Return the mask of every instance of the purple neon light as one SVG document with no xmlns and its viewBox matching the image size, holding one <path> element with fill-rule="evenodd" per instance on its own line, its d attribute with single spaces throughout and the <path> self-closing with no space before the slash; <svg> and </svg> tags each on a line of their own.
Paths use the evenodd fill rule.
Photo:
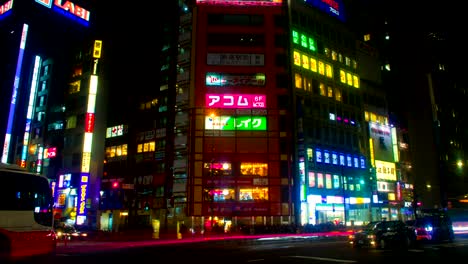
<svg viewBox="0 0 468 264">
<path fill-rule="evenodd" d="M 26 41 L 28 30 L 28 24 L 23 24 L 23 28 L 22 33 L 18 58 L 16 68 L 15 77 L 12 94 L 9 112 L 7 125 L 6 129 L 4 146 L 2 160 L 3 164 L 7 162 L 9 151 L 10 145 L 10 141 L 12 129 L 12 125 L 14 121 L 15 115 L 16 101 L 21 73 L 24 53 Z"/>
</svg>

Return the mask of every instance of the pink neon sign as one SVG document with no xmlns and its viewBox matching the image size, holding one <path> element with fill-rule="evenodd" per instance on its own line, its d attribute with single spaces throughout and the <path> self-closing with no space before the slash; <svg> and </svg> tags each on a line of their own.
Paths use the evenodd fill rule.
<svg viewBox="0 0 468 264">
<path fill-rule="evenodd" d="M 266 95 L 260 94 L 206 94 L 205 105 L 208 108 L 266 108 Z"/>
</svg>

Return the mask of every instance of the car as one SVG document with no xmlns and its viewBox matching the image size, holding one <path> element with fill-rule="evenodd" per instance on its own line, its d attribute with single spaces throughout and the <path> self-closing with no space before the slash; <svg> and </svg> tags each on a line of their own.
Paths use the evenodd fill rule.
<svg viewBox="0 0 468 264">
<path fill-rule="evenodd" d="M 363 247 L 381 249 L 393 248 L 394 249 L 398 248 L 407 249 L 413 246 L 416 240 L 416 236 L 412 229 L 400 220 L 391 220 L 387 221 L 374 221 L 369 223 L 361 229 L 351 234 L 348 239 L 349 244 L 354 248 L 361 248 Z"/>
<path fill-rule="evenodd" d="M 416 236 L 416 240 L 420 242 L 452 242 L 455 238 L 451 219 L 446 215 L 427 215 L 425 216 L 419 217 L 414 220 L 409 220 L 405 222 L 412 229 Z"/>
<path fill-rule="evenodd" d="M 82 239 L 86 238 L 87 237 L 87 233 L 82 231 L 77 230 L 73 225 L 65 224 L 61 224 L 63 225 L 59 225 L 55 228 L 55 232 L 58 240 L 63 240 Z"/>
</svg>

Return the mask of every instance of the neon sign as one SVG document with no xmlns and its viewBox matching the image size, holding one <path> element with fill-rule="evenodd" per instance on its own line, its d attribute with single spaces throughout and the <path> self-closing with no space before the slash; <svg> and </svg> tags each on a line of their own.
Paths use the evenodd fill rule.
<svg viewBox="0 0 468 264">
<path fill-rule="evenodd" d="M 205 121 L 205 129 L 208 130 L 226 130 L 224 131 L 231 130 L 229 131 L 236 130 L 240 130 L 247 131 L 252 130 L 263 131 L 267 130 L 267 118 L 264 116 L 243 116 L 239 117 L 225 116 L 216 116 L 214 117 L 210 116 L 206 116 Z"/>
<path fill-rule="evenodd" d="M 45 149 L 45 155 L 43 155 L 47 158 L 55 158 L 57 155 L 57 148 L 55 147 L 50 147 L 52 148 Z"/>
<path fill-rule="evenodd" d="M 12 9 L 13 4 L 13 0 L 9 0 L 11 1 L 8 1 L 2 5 L 0 7 L 0 16 L 4 14 L 8 11 Z"/>
<path fill-rule="evenodd" d="M 266 108 L 266 95 L 258 94 L 250 95 L 252 94 L 206 94 L 205 104 L 207 108 L 260 108 Z"/>
<path fill-rule="evenodd" d="M 54 0 L 36 0 L 34 1 L 48 8 L 52 8 L 52 5 L 58 9 L 57 11 L 61 11 L 65 14 L 70 14 L 74 16 L 89 22 L 90 16 L 90 11 L 87 10 L 77 5 L 70 1 Z"/>
<path fill-rule="evenodd" d="M 81 175 L 80 190 L 80 194 L 78 198 L 79 199 L 78 214 L 79 215 L 85 215 L 86 211 L 86 206 L 87 190 L 89 174 L 87 173 L 82 173 Z"/>
<path fill-rule="evenodd" d="M 206 82 L 205 82 L 207 86 L 265 86 L 265 74 L 261 73 L 251 74 L 227 74 L 211 73 L 207 73 L 206 76 Z"/>
<path fill-rule="evenodd" d="M 88 113 L 86 114 L 85 123 L 85 132 L 93 132 L 94 127 L 94 123 L 95 119 L 94 113 Z"/>
<path fill-rule="evenodd" d="M 330 14 L 330 15 L 335 17 L 344 22 L 345 18 L 344 13 L 342 8 L 340 9 L 343 5 L 341 0 L 305 0 L 305 3 L 316 7 L 326 13 Z"/>
</svg>

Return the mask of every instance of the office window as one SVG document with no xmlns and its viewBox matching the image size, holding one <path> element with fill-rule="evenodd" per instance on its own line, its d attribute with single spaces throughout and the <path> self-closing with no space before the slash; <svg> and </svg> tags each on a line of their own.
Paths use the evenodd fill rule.
<svg viewBox="0 0 468 264">
<path fill-rule="evenodd" d="M 318 61 L 318 73 L 321 75 L 325 75 L 325 63 L 322 61 Z"/>
<path fill-rule="evenodd" d="M 316 181 L 315 172 L 308 172 L 308 186 L 312 188 L 316 187 Z"/>
<path fill-rule="evenodd" d="M 261 188 L 258 187 L 254 188 L 240 188 L 239 191 L 239 201 L 264 201 L 268 200 L 268 188 Z"/>
<path fill-rule="evenodd" d="M 316 152 L 316 162 L 317 162 L 321 163 L 322 161 L 322 151 L 317 149 Z"/>
<path fill-rule="evenodd" d="M 241 175 L 252 176 L 252 175 L 259 176 L 268 176 L 268 164 L 266 163 L 241 163 L 240 166 L 240 173 Z"/>
<path fill-rule="evenodd" d="M 329 98 L 333 98 L 333 88 L 329 86 L 327 88 L 327 94 Z"/>
<path fill-rule="evenodd" d="M 339 102 L 343 101 L 342 100 L 341 90 L 339 88 L 335 88 L 334 93 L 335 91 L 334 95 L 335 93 L 335 100 Z"/>
<path fill-rule="evenodd" d="M 333 175 L 333 188 L 335 189 L 339 189 L 340 187 L 340 176 L 338 175 Z"/>
<path fill-rule="evenodd" d="M 324 151 L 324 161 L 326 164 L 330 164 L 330 153 L 328 151 Z"/>
<path fill-rule="evenodd" d="M 331 174 L 326 174 L 325 177 L 325 185 L 326 189 L 332 189 L 332 178 Z"/>
<path fill-rule="evenodd" d="M 329 78 L 333 78 L 333 69 L 331 65 L 329 64 L 325 64 L 325 72 L 327 77 Z"/>
<path fill-rule="evenodd" d="M 304 88 L 302 86 L 302 77 L 299 73 L 295 73 L 295 87 L 299 89 L 300 89 Z"/>
<path fill-rule="evenodd" d="M 310 70 L 314 72 L 317 72 L 317 60 L 314 58 L 310 58 Z"/>
<path fill-rule="evenodd" d="M 309 70 L 310 68 L 309 61 L 309 57 L 306 55 L 302 55 L 302 67 L 305 69 Z"/>
<path fill-rule="evenodd" d="M 322 96 L 326 96 L 327 92 L 326 93 L 326 88 L 325 84 L 321 83 L 319 84 L 320 94 Z"/>
<path fill-rule="evenodd" d="M 323 173 L 317 173 L 317 187 L 320 188 L 324 188 L 324 180 Z"/>
</svg>

